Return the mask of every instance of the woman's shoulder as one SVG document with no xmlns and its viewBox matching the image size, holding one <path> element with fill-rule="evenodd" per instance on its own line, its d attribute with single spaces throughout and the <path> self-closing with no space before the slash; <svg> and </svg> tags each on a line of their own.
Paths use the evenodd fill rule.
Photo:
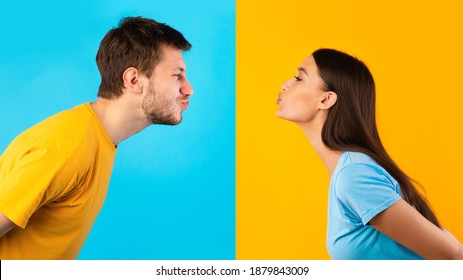
<svg viewBox="0 0 463 280">
<path fill-rule="evenodd" d="M 361 152 L 346 151 L 341 154 L 335 172 L 338 173 L 346 169 L 347 169 L 351 172 L 355 172 L 356 170 L 371 169 L 374 171 L 381 173 L 387 173 L 387 171 L 381 166 L 370 156 L 366 154 Z"/>
<path fill-rule="evenodd" d="M 393 177 L 371 157 L 364 153 L 347 151 L 342 153 L 332 179 L 333 179 L 332 183 L 339 184 L 343 182 L 349 185 L 357 185 L 362 182 L 376 183 L 381 182 L 396 185 L 398 184 Z"/>
<path fill-rule="evenodd" d="M 346 159 L 348 164 L 362 164 L 375 166 L 379 166 L 375 161 L 373 158 L 366 154 L 361 152 L 346 151 L 342 154 Z"/>
</svg>

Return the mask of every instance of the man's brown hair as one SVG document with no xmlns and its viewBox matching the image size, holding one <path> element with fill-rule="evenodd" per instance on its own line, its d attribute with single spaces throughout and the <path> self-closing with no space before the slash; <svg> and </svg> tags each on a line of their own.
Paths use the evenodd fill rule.
<svg viewBox="0 0 463 280">
<path fill-rule="evenodd" d="M 122 94 L 123 82 L 123 74 L 126 69 L 130 67 L 135 67 L 143 74 L 150 77 L 162 54 L 162 47 L 167 46 L 175 47 L 183 51 L 188 51 L 191 47 L 191 45 L 180 32 L 165 24 L 154 21 L 155 20 L 139 17 L 128 17 L 122 19 L 117 27 L 110 30 L 101 41 L 97 55 L 96 60 L 101 77 L 101 82 L 97 96 L 108 99 L 117 98 Z"/>
</svg>

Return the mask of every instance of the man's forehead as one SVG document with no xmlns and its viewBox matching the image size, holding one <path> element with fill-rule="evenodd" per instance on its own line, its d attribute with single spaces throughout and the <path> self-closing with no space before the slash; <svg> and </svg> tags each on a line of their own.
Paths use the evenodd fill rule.
<svg viewBox="0 0 463 280">
<path fill-rule="evenodd" d="M 183 59 L 183 56 L 181 50 L 168 46 L 163 48 L 163 51 L 160 63 L 159 62 L 160 66 L 162 64 L 172 69 L 172 70 L 176 70 L 185 71 L 186 69 L 186 65 Z"/>
</svg>

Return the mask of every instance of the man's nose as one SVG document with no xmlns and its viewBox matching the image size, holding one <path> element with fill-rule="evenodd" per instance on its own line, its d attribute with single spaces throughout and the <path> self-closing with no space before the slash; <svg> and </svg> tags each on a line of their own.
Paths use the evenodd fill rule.
<svg viewBox="0 0 463 280">
<path fill-rule="evenodd" d="M 189 81 L 185 78 L 185 79 L 184 83 L 180 89 L 181 93 L 184 95 L 190 96 L 193 95 L 193 89 Z"/>
</svg>

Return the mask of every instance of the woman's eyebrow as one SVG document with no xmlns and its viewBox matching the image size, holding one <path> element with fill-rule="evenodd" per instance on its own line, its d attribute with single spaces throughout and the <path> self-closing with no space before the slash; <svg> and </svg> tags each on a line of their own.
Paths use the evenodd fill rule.
<svg viewBox="0 0 463 280">
<path fill-rule="evenodd" d="M 304 74 L 308 76 L 308 74 L 307 70 L 303 67 L 298 67 L 298 69 L 297 70 L 301 72 L 306 73 Z"/>
</svg>

